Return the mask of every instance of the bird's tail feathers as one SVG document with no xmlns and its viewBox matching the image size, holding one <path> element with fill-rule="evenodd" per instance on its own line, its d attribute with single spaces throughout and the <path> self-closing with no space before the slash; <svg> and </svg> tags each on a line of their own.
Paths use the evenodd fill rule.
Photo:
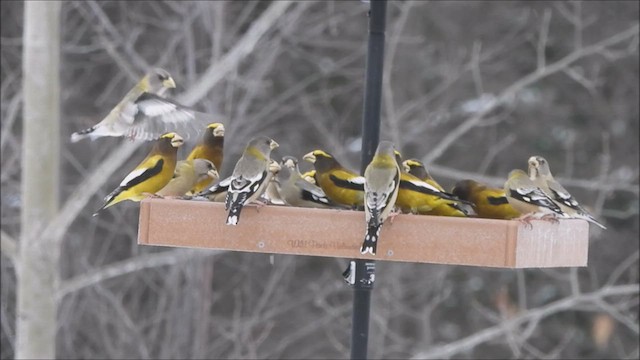
<svg viewBox="0 0 640 360">
<path fill-rule="evenodd" d="M 230 209 L 228 215 L 226 222 L 227 225 L 237 225 L 240 215 L 242 209 L 242 205 L 238 204 L 233 204 Z"/>
<path fill-rule="evenodd" d="M 367 231 L 362 245 L 360 250 L 361 254 L 371 253 L 372 255 L 376 254 L 377 243 L 381 227 L 380 225 L 376 226 L 371 226 L 371 225 L 367 227 Z"/>
<path fill-rule="evenodd" d="M 90 133 L 91 134 L 96 130 L 96 126 L 95 126 L 76 132 L 74 132 L 71 136 L 71 142 L 75 143 L 87 137 L 90 137 Z"/>
<path fill-rule="evenodd" d="M 118 187 L 104 198 L 104 202 L 103 206 L 96 211 L 92 216 L 96 216 L 100 214 L 102 211 L 111 206 L 123 200 L 114 201 L 119 194 L 125 189 L 121 187 Z"/>
<path fill-rule="evenodd" d="M 102 206 L 102 207 L 95 211 L 92 215 L 93 217 L 97 216 L 104 211 L 105 207 L 106 206 Z"/>
<path fill-rule="evenodd" d="M 603 229 L 607 229 L 606 228 L 603 224 L 599 222 L 592 216 L 588 214 L 580 214 L 578 217 L 588 221 L 598 226 Z"/>
<path fill-rule="evenodd" d="M 247 198 L 247 194 L 245 193 L 236 194 L 236 198 L 232 199 L 232 194 L 228 192 L 225 204 L 229 210 L 228 215 L 226 222 L 227 225 L 237 225 L 240 215 L 242 209 L 245 202 Z"/>
</svg>

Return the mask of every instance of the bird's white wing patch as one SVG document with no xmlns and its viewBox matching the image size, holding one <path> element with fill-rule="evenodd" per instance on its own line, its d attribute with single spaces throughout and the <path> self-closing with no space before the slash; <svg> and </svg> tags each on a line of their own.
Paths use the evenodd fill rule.
<svg viewBox="0 0 640 360">
<path fill-rule="evenodd" d="M 362 176 L 358 176 L 347 180 L 348 181 L 352 183 L 358 184 L 360 185 L 364 185 L 365 183 L 365 178 Z"/>
<path fill-rule="evenodd" d="M 230 184 L 229 191 L 234 192 L 247 192 L 251 194 L 255 192 L 258 188 L 260 184 L 264 181 L 267 175 L 266 171 L 249 178 L 242 176 L 233 178 Z"/>
<path fill-rule="evenodd" d="M 176 111 L 177 107 L 175 104 L 165 101 L 158 99 L 148 99 L 138 103 L 139 108 L 142 113 L 147 116 L 152 117 L 169 114 L 172 112 Z"/>
<path fill-rule="evenodd" d="M 139 110 L 137 104 L 130 102 L 128 102 L 123 105 L 121 109 L 119 118 L 126 126 L 130 126 L 134 123 L 135 117 Z M 112 111 L 118 111 L 117 108 Z"/>
<path fill-rule="evenodd" d="M 123 132 L 124 135 L 132 138 L 146 140 L 151 140 L 169 131 L 176 131 L 186 139 L 198 132 L 197 129 L 201 124 L 195 121 L 197 112 L 194 110 L 176 103 L 171 100 L 149 93 L 142 93 L 135 102 L 130 105 L 133 109 L 127 108 L 121 116 L 121 122 L 127 125 Z"/>
<path fill-rule="evenodd" d="M 415 180 L 408 180 L 410 183 L 417 187 L 419 187 L 427 189 L 433 192 L 441 193 L 443 191 L 441 191 L 433 186 L 423 181 Z"/>
<path fill-rule="evenodd" d="M 143 174 L 149 169 L 146 168 L 140 168 L 142 169 L 138 169 L 134 170 L 126 176 L 120 184 L 120 186 L 125 187 L 133 180 L 137 178 Z"/>
</svg>

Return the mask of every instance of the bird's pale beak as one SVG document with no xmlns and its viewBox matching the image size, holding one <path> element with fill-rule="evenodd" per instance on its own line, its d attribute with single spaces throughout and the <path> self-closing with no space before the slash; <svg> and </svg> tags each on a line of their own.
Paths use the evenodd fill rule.
<svg viewBox="0 0 640 360">
<path fill-rule="evenodd" d="M 290 159 L 289 159 L 285 161 L 284 165 L 288 167 L 289 168 L 293 169 L 295 166 L 294 161 Z"/>
<path fill-rule="evenodd" d="M 281 168 L 277 161 L 271 160 L 269 164 L 269 171 L 273 173 L 276 173 L 281 170 Z"/>
<path fill-rule="evenodd" d="M 273 140 L 271 140 L 270 145 L 271 150 L 272 150 L 279 147 L 279 144 Z"/>
<path fill-rule="evenodd" d="M 176 134 L 171 140 L 171 144 L 173 147 L 177 147 L 181 146 L 184 142 L 184 139 L 180 136 Z"/>
<path fill-rule="evenodd" d="M 219 178 L 219 174 L 216 169 L 212 169 L 207 172 L 207 176 L 213 179 L 215 179 Z"/>
<path fill-rule="evenodd" d="M 308 161 L 312 163 L 315 163 L 316 159 L 315 154 L 314 156 L 313 152 L 309 152 L 311 153 L 308 153 L 303 156 L 303 160 Z"/>
<path fill-rule="evenodd" d="M 175 81 L 174 81 L 172 77 L 170 77 L 163 81 L 163 87 L 171 89 L 176 87 Z"/>
<path fill-rule="evenodd" d="M 224 136 L 225 132 L 225 129 L 223 125 L 222 124 L 218 124 L 214 129 L 213 131 L 213 135 L 216 137 L 220 137 Z"/>
</svg>

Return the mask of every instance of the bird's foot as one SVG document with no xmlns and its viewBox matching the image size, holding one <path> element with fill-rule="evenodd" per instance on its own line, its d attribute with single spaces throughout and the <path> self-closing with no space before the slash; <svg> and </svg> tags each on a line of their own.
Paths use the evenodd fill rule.
<svg viewBox="0 0 640 360">
<path fill-rule="evenodd" d="M 135 133 L 131 133 L 132 132 L 128 133 L 128 134 L 124 136 L 127 141 L 133 142 L 135 139 Z"/>
<path fill-rule="evenodd" d="M 558 224 L 559 222 L 559 220 L 555 214 L 546 214 L 539 218 L 542 220 L 550 222 L 554 224 Z"/>
<path fill-rule="evenodd" d="M 390 224 L 393 224 L 393 222 L 396 216 L 402 213 L 400 211 L 396 209 L 392 209 L 389 214 L 388 217 Z"/>
<path fill-rule="evenodd" d="M 148 198 L 155 198 L 164 199 L 165 197 L 161 195 L 154 193 L 143 192 L 142 195 L 147 197 Z"/>
<path fill-rule="evenodd" d="M 261 208 L 267 205 L 267 203 L 259 199 L 254 200 L 252 203 L 253 205 L 254 203 L 257 212 L 259 212 Z"/>
<path fill-rule="evenodd" d="M 531 220 L 533 219 L 533 215 L 529 213 L 521 216 L 515 219 L 516 220 L 525 225 L 526 228 L 532 229 L 533 227 Z"/>
</svg>

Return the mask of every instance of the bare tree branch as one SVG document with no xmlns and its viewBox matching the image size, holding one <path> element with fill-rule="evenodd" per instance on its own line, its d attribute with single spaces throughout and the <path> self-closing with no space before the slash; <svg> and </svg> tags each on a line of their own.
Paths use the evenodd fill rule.
<svg viewBox="0 0 640 360">
<path fill-rule="evenodd" d="M 201 77 L 199 81 L 180 97 L 180 101 L 188 104 L 196 101 L 206 96 L 207 92 L 211 89 L 240 63 L 240 61 L 248 56 L 255 47 L 258 42 L 273 26 L 294 2 L 287 0 L 273 2 L 252 25 L 243 38 L 239 40 L 233 48 L 210 66 Z"/>
<path fill-rule="evenodd" d="M 628 29 L 595 44 L 581 48 L 554 63 L 547 65 L 545 68 L 537 70 L 518 80 L 504 90 L 489 104 L 475 115 L 465 121 L 447 134 L 422 160 L 426 163 L 431 163 L 438 158 L 455 142 L 462 136 L 470 130 L 477 126 L 483 118 L 497 107 L 513 97 L 516 93 L 538 81 L 555 73 L 561 71 L 573 63 L 583 58 L 600 53 L 609 47 L 638 36 L 639 25 L 637 24 Z"/>
<path fill-rule="evenodd" d="M 146 269 L 154 268 L 162 266 L 173 265 L 200 257 L 206 257 L 218 255 L 226 251 L 212 251 L 189 249 L 180 249 L 142 255 L 131 258 L 96 269 L 89 273 L 80 275 L 62 282 L 56 295 L 58 300 L 62 299 L 66 295 L 97 283 L 127 274 Z"/>
<path fill-rule="evenodd" d="M 524 313 L 501 324 L 485 329 L 460 340 L 444 345 L 436 347 L 428 351 L 422 352 L 413 356 L 414 359 L 440 359 L 449 358 L 458 354 L 469 350 L 481 344 L 495 339 L 502 335 L 506 329 L 513 327 L 532 320 L 538 321 L 542 319 L 555 314 L 572 308 L 581 303 L 597 303 L 607 297 L 638 294 L 640 291 L 639 284 L 633 284 L 631 285 L 625 285 L 608 287 L 604 287 L 594 292 L 581 294 L 568 297 L 539 308 L 533 309 Z"/>
<path fill-rule="evenodd" d="M 551 19 L 551 10 L 547 8 L 544 12 L 542 21 L 540 27 L 538 43 L 537 48 L 537 68 L 540 72 L 546 65 L 546 48 L 549 28 L 549 24 Z"/>
</svg>

